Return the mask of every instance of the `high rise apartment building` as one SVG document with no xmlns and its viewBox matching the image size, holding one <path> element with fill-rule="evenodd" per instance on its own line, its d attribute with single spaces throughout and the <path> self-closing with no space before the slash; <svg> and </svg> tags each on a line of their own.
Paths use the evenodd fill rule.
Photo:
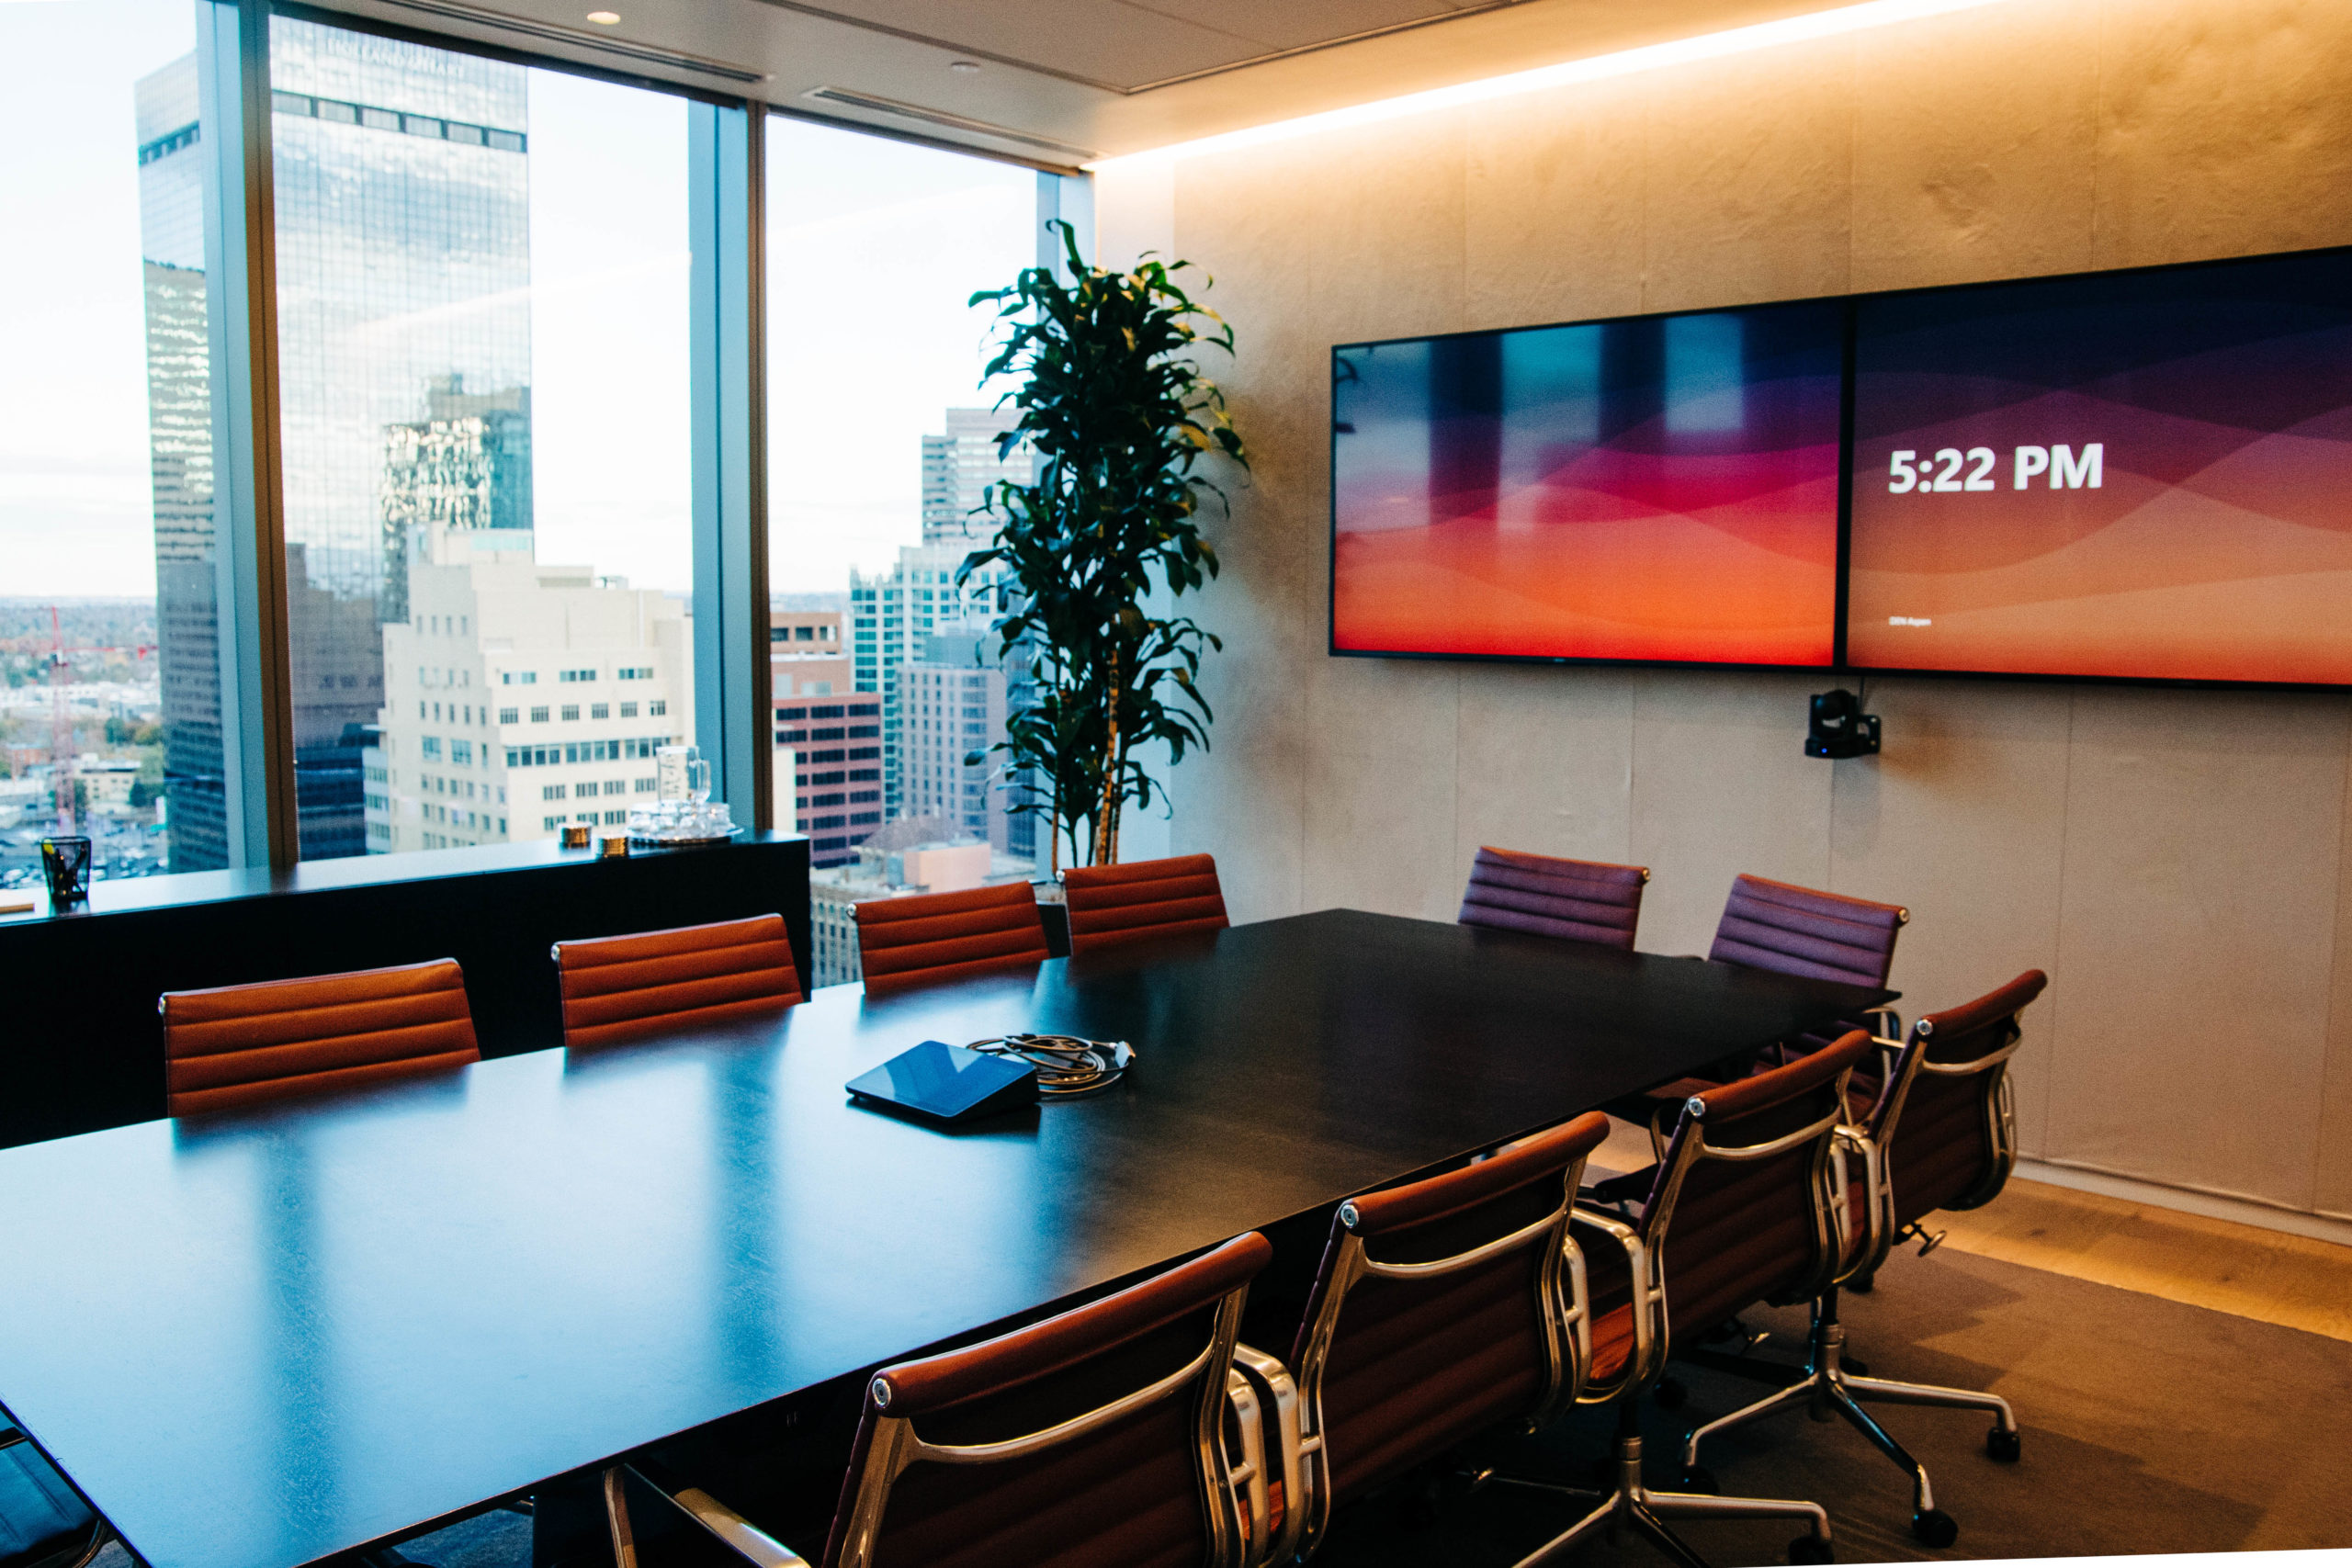
<svg viewBox="0 0 2352 1568">
<path fill-rule="evenodd" d="M 1026 485 L 1034 473 L 1033 453 L 1024 446 L 1001 459 L 998 455 L 1001 437 L 1016 423 L 1016 410 L 947 409 L 944 415 L 944 434 L 922 437 L 922 535 L 924 545 L 962 544 L 967 549 L 978 547 L 993 537 L 995 525 L 987 515 L 974 515 L 989 500 L 991 488 L 1001 479 Z"/>
<path fill-rule="evenodd" d="M 775 728 L 775 827 L 810 834 L 812 865 L 843 864 L 881 819 L 880 703 L 873 697 L 858 698 L 853 661 L 839 609 L 771 611 L 770 658 Z"/>
<path fill-rule="evenodd" d="M 884 747 L 881 733 L 881 703 L 876 695 L 849 693 L 831 700 L 798 698 L 775 705 L 777 778 L 783 779 L 788 766 L 792 780 L 794 828 L 810 837 L 811 864 L 818 866 L 838 865 L 854 858 L 860 845 L 883 821 L 882 791 Z"/>
<path fill-rule="evenodd" d="M 961 544 L 903 547 L 892 570 L 871 575 L 851 572 L 851 641 L 858 690 L 879 694 L 885 766 L 884 804 L 888 818 L 906 815 L 899 765 L 900 724 L 898 670 L 925 658 L 928 639 L 935 635 L 984 632 L 998 612 L 1004 581 L 1003 568 L 993 563 L 959 588 L 954 579 L 969 550 Z"/>
<path fill-rule="evenodd" d="M 693 733 L 692 628 L 682 599 L 595 576 L 590 568 L 536 564 L 526 530 L 453 530 L 435 525 L 417 530 L 408 571 L 410 619 L 381 628 L 386 689 L 375 744 L 366 751 L 366 832 L 370 852 L 390 852 L 545 838 L 568 824 L 620 825 L 629 806 L 656 798 L 656 749 L 688 742 Z"/>
<path fill-rule="evenodd" d="M 905 816 L 942 819 L 1001 855 L 1011 852 L 1014 821 L 1006 809 L 1012 796 L 1001 777 L 1003 758 L 991 750 L 1005 739 L 1007 681 L 1004 670 L 982 659 L 995 640 L 984 634 L 953 633 L 928 637 L 923 658 L 899 669 L 899 768 Z"/>
</svg>

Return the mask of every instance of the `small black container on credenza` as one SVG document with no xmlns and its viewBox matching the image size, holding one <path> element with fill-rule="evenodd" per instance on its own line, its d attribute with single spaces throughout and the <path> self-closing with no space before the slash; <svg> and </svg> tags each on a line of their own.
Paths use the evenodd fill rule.
<svg viewBox="0 0 2352 1568">
<path fill-rule="evenodd" d="M 40 847 L 52 912 L 85 902 L 88 897 L 93 841 L 85 836 L 54 836 L 42 839 Z"/>
</svg>

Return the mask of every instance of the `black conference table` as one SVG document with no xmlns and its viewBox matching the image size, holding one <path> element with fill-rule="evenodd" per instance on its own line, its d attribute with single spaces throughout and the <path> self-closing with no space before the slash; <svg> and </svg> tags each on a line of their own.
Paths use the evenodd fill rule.
<svg viewBox="0 0 2352 1568">
<path fill-rule="evenodd" d="M 1777 1039 L 1849 1017 L 1894 993 L 1339 909 L 1246 926 L 1147 956 L 1047 962 L 1040 970 L 870 1000 L 842 987 L 758 1024 L 592 1053 L 544 1051 L 489 1061 L 444 1078 L 178 1123 L 159 1121 L 0 1152 L 0 1401 L 153 1568 L 279 1568 L 357 1547 L 1110 1283 Z M 949 1134 L 856 1108 L 844 1080 L 925 1037 L 958 1043 L 1022 1027 L 1134 1042 L 1140 1060 L 1113 1090 Z"/>
</svg>

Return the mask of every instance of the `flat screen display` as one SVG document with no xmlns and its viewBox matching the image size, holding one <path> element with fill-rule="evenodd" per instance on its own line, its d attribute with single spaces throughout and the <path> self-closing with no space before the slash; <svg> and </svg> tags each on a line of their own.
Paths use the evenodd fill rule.
<svg viewBox="0 0 2352 1568">
<path fill-rule="evenodd" d="M 1854 667 L 2272 682 L 2352 683 L 2352 254 L 2327 253 L 1859 299 L 1847 661 Z"/>
<path fill-rule="evenodd" d="M 1844 302 L 1826 301 L 1341 346 L 1334 351 L 1332 650 L 1340 652 L 1826 667 L 1835 657 Z"/>
</svg>

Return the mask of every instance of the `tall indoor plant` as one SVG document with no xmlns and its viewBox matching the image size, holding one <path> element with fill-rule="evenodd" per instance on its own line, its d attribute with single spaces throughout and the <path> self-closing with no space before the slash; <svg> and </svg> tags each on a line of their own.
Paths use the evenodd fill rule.
<svg viewBox="0 0 2352 1568">
<path fill-rule="evenodd" d="M 1057 875 L 1066 838 L 1072 863 L 1114 863 L 1124 807 L 1165 796 L 1138 755 L 1151 742 L 1166 743 L 1171 762 L 1207 740 L 1213 715 L 1196 682 L 1203 652 L 1222 643 L 1186 615 L 1154 614 L 1156 591 L 1167 590 L 1166 605 L 1218 572 L 1216 552 L 1200 536 L 1196 515 L 1204 496 L 1225 497 L 1200 465 L 1214 454 L 1248 467 L 1221 392 L 1194 362 L 1204 345 L 1232 353 L 1231 329 L 1174 280 L 1190 265 L 1145 258 L 1132 272 L 1114 272 L 1084 263 L 1069 223 L 1055 224 L 1068 255 L 1068 282 L 1052 267 L 1025 268 L 1012 286 L 971 297 L 996 306 L 1003 336 L 985 376 L 1018 375 L 1021 384 L 1004 399 L 1019 412 L 1001 450 L 1025 443 L 1035 456 L 1031 483 L 999 482 L 987 502 L 996 540 L 964 561 L 957 581 L 1000 560 L 1014 589 L 994 626 L 1009 663 L 1026 660 L 1031 696 L 1007 717 L 1005 773 L 1026 788 L 1013 807 L 1046 818 Z"/>
</svg>

